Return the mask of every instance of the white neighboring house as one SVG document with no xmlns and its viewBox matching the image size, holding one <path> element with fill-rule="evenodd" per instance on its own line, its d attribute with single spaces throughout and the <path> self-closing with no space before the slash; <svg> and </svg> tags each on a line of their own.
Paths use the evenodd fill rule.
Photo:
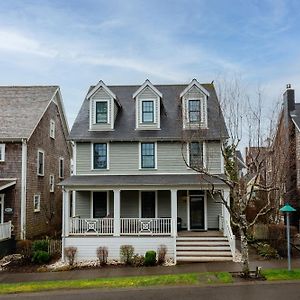
<svg viewBox="0 0 300 300">
<path fill-rule="evenodd" d="M 231 260 L 235 250 L 235 240 L 230 227 L 230 218 L 228 213 L 220 202 L 213 200 L 208 192 L 213 185 L 219 190 L 223 190 L 225 198 L 229 200 L 229 189 L 220 181 L 200 174 L 187 167 L 182 156 L 191 164 L 201 162 L 211 173 L 224 174 L 224 169 L 221 151 L 221 140 L 227 138 L 227 131 L 213 84 L 200 84 L 195 78 L 190 84 L 154 85 L 147 79 L 142 86 L 107 86 L 101 81 L 95 86 L 90 87 L 70 134 L 70 138 L 74 144 L 74 175 L 62 182 L 63 190 L 63 248 L 70 246 L 77 247 L 77 260 L 96 259 L 96 250 L 100 245 L 108 248 L 109 259 L 119 259 L 120 246 L 126 244 L 133 245 L 136 253 L 143 254 L 148 250 L 156 250 L 162 244 L 167 245 L 167 255 L 175 261 L 200 261 Z M 182 143 L 183 137 L 189 133 L 190 143 Z"/>
</svg>

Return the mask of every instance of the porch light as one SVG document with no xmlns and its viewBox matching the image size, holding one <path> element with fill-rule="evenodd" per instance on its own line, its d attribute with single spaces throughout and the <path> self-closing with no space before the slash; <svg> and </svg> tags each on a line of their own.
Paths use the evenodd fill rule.
<svg viewBox="0 0 300 300">
<path fill-rule="evenodd" d="M 292 206 L 287 203 L 280 209 L 280 212 L 285 213 L 286 213 L 287 219 L 287 243 L 288 261 L 288 269 L 290 272 L 291 268 L 291 264 L 290 249 L 290 224 L 289 213 L 297 211 Z"/>
</svg>

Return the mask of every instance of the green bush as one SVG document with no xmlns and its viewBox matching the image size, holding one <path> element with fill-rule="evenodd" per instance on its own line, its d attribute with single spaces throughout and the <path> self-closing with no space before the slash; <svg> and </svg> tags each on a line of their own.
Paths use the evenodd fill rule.
<svg viewBox="0 0 300 300">
<path fill-rule="evenodd" d="M 152 266 L 156 265 L 156 252 L 151 250 L 152 251 L 147 251 L 145 255 L 145 259 L 144 262 L 145 266 Z"/>
<path fill-rule="evenodd" d="M 120 247 L 120 251 L 121 261 L 123 262 L 127 265 L 131 265 L 134 253 L 134 247 L 131 245 L 123 245 Z"/>
<path fill-rule="evenodd" d="M 39 264 L 43 264 L 49 262 L 50 260 L 50 256 L 48 252 L 40 250 L 36 251 L 34 251 L 33 254 L 32 258 L 32 262 Z"/>
<path fill-rule="evenodd" d="M 32 247 L 32 248 L 34 252 L 37 251 L 41 251 L 48 252 L 49 244 L 49 240 L 37 240 L 33 242 Z"/>
<path fill-rule="evenodd" d="M 132 265 L 135 267 L 140 267 L 144 265 L 144 263 L 145 259 L 143 255 L 141 255 L 135 254 L 132 259 Z"/>
<path fill-rule="evenodd" d="M 270 245 L 266 243 L 259 243 L 257 244 L 257 248 L 259 255 L 260 255 L 268 259 L 271 258 L 278 258 L 279 256 L 277 250 L 275 249 Z"/>
</svg>

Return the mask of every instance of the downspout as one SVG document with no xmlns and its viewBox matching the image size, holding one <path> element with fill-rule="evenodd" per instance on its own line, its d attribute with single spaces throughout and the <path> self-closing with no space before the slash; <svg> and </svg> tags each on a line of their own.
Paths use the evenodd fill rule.
<svg viewBox="0 0 300 300">
<path fill-rule="evenodd" d="M 27 141 L 26 139 L 22 139 L 22 154 L 21 175 L 21 204 L 20 211 L 21 209 L 20 216 L 20 236 L 21 240 L 27 239 L 26 238 L 26 189 L 27 169 Z"/>
</svg>

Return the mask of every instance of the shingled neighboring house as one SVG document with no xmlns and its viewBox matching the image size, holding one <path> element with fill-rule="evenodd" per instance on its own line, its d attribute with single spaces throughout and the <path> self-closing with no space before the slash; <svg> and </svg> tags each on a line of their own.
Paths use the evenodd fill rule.
<svg viewBox="0 0 300 300">
<path fill-rule="evenodd" d="M 66 117 L 64 111 L 60 90 L 58 86 L 0 86 L 0 233 L 4 239 L 10 221 L 13 226 L 13 233 L 17 239 L 33 238 L 61 228 L 61 210 L 62 196 L 61 187 L 56 185 L 70 174 L 70 168 L 71 148 L 66 139 L 69 133 Z"/>
<path fill-rule="evenodd" d="M 195 78 L 190 84 L 166 85 L 153 85 L 148 79 L 142 86 L 107 86 L 101 81 L 95 86 L 90 87 L 70 134 L 70 138 L 74 143 L 74 175 L 60 184 L 64 187 L 63 230 L 63 247 L 74 246 L 78 248 L 77 259 L 96 259 L 96 249 L 100 246 L 107 246 L 109 259 L 119 259 L 120 246 L 126 244 L 133 245 L 136 253 L 143 254 L 148 250 L 156 250 L 162 244 L 167 246 L 168 256 L 177 261 L 198 261 L 231 260 L 235 250 L 235 240 L 230 227 L 230 216 L 219 201 L 214 201 L 208 192 L 214 183 L 215 188 L 224 191 L 225 198 L 229 201 L 229 189 L 220 180 L 209 178 L 194 171 L 185 164 L 182 155 L 192 164 L 201 162 L 211 173 L 224 174 L 224 164 L 221 152 L 221 142 L 228 135 L 213 84 L 200 84 Z M 191 141 L 183 144 L 183 137 L 189 135 Z M 71 207 L 71 217 L 68 215 Z"/>
</svg>

